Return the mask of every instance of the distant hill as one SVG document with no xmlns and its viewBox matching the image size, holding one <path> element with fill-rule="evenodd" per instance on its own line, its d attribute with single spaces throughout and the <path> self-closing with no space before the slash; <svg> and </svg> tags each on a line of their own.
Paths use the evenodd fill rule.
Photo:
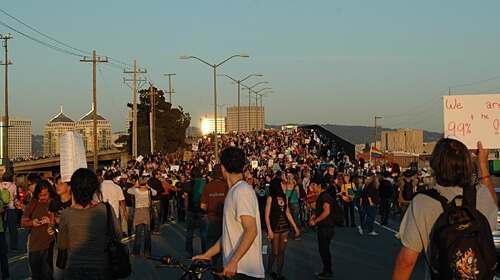
<svg viewBox="0 0 500 280">
<path fill-rule="evenodd" d="M 327 129 L 333 133 L 346 140 L 354 144 L 362 144 L 369 143 L 373 142 L 374 138 L 374 130 L 373 126 L 353 126 L 345 125 L 325 124 L 321 126 L 323 126 Z M 433 142 L 438 141 L 441 137 L 443 133 L 431 132 L 427 131 L 423 131 L 424 142 Z M 391 129 L 387 128 L 379 127 L 378 132 L 379 133 L 383 131 L 395 131 L 395 129 Z M 280 129 L 282 125 L 265 125 L 269 128 Z M 307 125 L 305 124 L 297 124 L 297 126 Z"/>
</svg>

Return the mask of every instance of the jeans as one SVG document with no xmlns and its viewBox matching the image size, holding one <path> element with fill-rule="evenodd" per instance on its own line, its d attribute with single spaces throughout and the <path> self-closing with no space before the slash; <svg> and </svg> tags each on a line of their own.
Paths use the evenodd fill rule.
<svg viewBox="0 0 500 280">
<path fill-rule="evenodd" d="M 202 253 L 206 252 L 207 247 L 206 246 L 206 226 L 207 228 L 206 221 L 206 214 L 193 212 L 188 212 L 187 221 L 187 229 L 186 248 L 186 253 L 187 257 L 193 257 L 193 239 L 194 231 L 197 221 L 198 223 L 202 247 Z"/>
<path fill-rule="evenodd" d="M 291 214 L 296 225 L 298 227 L 300 226 L 299 219 L 300 207 L 298 203 L 290 203 L 289 206 L 290 214 Z M 293 227 L 293 226 L 290 225 L 290 228 L 291 236 L 295 236 L 295 231 Z"/>
<path fill-rule="evenodd" d="M 17 232 L 18 226 L 18 218 L 17 220 L 18 210 L 16 209 L 9 209 L 7 213 L 7 225 L 9 230 L 10 242 L 10 250 L 19 249 L 18 244 L 18 230 Z"/>
<path fill-rule="evenodd" d="M 0 232 L 0 266 L 2 274 L 2 279 L 10 278 L 9 273 L 9 269 L 7 253 L 8 249 L 7 250 L 7 245 L 5 233 L 4 231 Z"/>
<path fill-rule="evenodd" d="M 110 270 L 102 270 L 94 268 L 82 267 L 72 267 L 66 269 L 66 280 L 108 280 L 113 279 L 111 275 Z"/>
<path fill-rule="evenodd" d="M 333 273 L 332 268 L 332 263 L 330 250 L 330 246 L 331 240 L 335 234 L 334 229 L 333 227 L 318 227 L 318 243 L 319 251 L 322 261 L 324 267 L 323 272 L 326 273 Z"/>
<path fill-rule="evenodd" d="M 376 206 L 365 205 L 364 208 L 365 214 L 366 212 L 366 217 L 361 226 L 362 230 L 363 229 L 368 226 L 369 233 L 374 231 L 374 225 L 376 210 Z"/>
<path fill-rule="evenodd" d="M 140 224 L 136 226 L 135 231 L 135 237 L 134 241 L 133 254 L 136 255 L 140 255 L 141 241 L 142 234 L 144 231 L 144 237 L 145 241 L 144 246 L 144 253 L 145 255 L 149 255 L 151 251 L 151 236 L 149 228 L 150 227 L 146 224 Z"/>
<path fill-rule="evenodd" d="M 360 199 L 355 199 L 355 201 L 354 201 L 356 208 L 357 206 L 360 222 L 360 224 L 363 223 L 365 216 L 364 210 L 362 206 L 360 204 Z"/>
<path fill-rule="evenodd" d="M 409 206 L 409 204 L 407 203 L 401 203 L 401 205 L 400 216 L 401 222 Z"/>
<path fill-rule="evenodd" d="M 390 213 L 390 207 L 392 198 L 380 198 L 380 205 L 381 223 L 383 225 L 387 225 Z"/>
<path fill-rule="evenodd" d="M 354 203 L 353 201 L 349 202 L 345 202 L 344 200 L 344 205 L 345 221 L 345 225 L 348 226 L 349 224 L 349 215 L 351 219 L 350 224 L 353 225 L 355 224 L 354 211 Z"/>
<path fill-rule="evenodd" d="M 28 259 L 29 259 L 29 265 L 31 270 L 32 280 L 45 279 L 53 279 L 52 271 L 47 263 L 48 249 L 37 251 L 30 251 Z"/>
</svg>

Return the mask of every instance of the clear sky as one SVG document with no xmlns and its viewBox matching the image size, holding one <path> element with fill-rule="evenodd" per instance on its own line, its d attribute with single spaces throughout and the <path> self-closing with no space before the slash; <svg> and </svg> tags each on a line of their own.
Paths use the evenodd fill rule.
<svg viewBox="0 0 500 280">
<path fill-rule="evenodd" d="M 250 58 L 234 58 L 217 68 L 217 72 L 241 79 L 253 73 L 262 73 L 264 77 L 253 77 L 245 81 L 249 87 L 262 80 L 270 83 L 255 86 L 255 90 L 270 86 L 275 91 L 264 98 L 267 124 L 310 123 L 373 126 L 375 116 L 381 116 L 378 122 L 382 127 L 423 129 L 443 132 L 442 98 L 451 86 L 451 94 L 500 93 L 500 22 L 498 16 L 500 1 L 464 1 L 460 0 L 426 1 L 294 1 L 251 0 L 247 1 L 224 0 L 204 1 L 123 1 L 3 0 L 0 9 L 0 34 L 12 33 L 13 39 L 8 40 L 9 59 L 14 63 L 9 68 L 9 116 L 32 119 L 34 134 L 42 134 L 44 125 L 62 109 L 75 122 L 91 110 L 92 96 L 92 64 L 79 62 L 84 56 L 91 57 L 93 49 L 102 58 L 109 57 L 111 63 L 100 63 L 97 75 L 98 112 L 110 121 L 114 131 L 125 131 L 126 103 L 133 100 L 133 90 L 122 81 L 135 58 L 140 69 L 147 69 L 146 79 L 160 89 L 168 90 L 167 73 L 175 73 L 172 79 L 174 107 L 181 106 L 192 116 L 192 126 L 198 126 L 200 116 L 213 112 L 213 69 L 197 60 L 180 60 L 181 55 L 192 55 L 216 64 L 235 54 L 248 53 Z M 237 105 L 237 87 L 221 76 L 217 80 L 218 104 Z M 4 66 L 0 66 L 0 114 L 4 113 Z M 248 105 L 248 94 L 242 91 L 242 105 Z M 0 49 L 0 59 L 4 61 L 4 49 Z M 46 44 L 56 47 L 59 51 L 49 48 Z"/>
</svg>

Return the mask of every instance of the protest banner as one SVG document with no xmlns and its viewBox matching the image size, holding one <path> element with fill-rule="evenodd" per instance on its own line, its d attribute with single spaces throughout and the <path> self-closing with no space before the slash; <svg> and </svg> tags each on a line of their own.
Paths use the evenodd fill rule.
<svg viewBox="0 0 500 280">
<path fill-rule="evenodd" d="M 481 141 L 485 149 L 500 148 L 500 94 L 490 94 L 488 95 L 452 95 L 443 97 L 444 115 L 444 136 L 447 137 L 457 139 L 464 143 L 470 149 L 477 149 L 477 141 Z"/>
</svg>

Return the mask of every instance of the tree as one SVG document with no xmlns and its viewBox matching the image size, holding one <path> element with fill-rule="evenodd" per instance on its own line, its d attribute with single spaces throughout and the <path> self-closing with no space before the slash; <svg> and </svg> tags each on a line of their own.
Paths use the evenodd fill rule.
<svg viewBox="0 0 500 280">
<path fill-rule="evenodd" d="M 185 144 L 186 129 L 189 127 L 191 118 L 189 114 L 184 112 L 182 107 L 172 108 L 172 104 L 166 101 L 162 90 L 158 90 L 154 87 L 140 90 L 139 95 L 140 103 L 137 104 L 137 146 L 138 154 L 149 154 L 151 149 L 150 132 L 150 125 L 151 121 L 150 117 L 151 107 L 151 102 L 154 102 L 154 113 L 155 123 L 154 132 L 155 136 L 154 138 L 155 142 L 154 147 L 156 152 L 162 152 L 169 153 L 174 152 L 179 148 L 183 148 Z M 132 143 L 132 125 L 130 125 L 130 139 L 129 143 Z M 132 109 L 134 105 L 130 103 L 126 105 Z M 131 144 L 128 151 L 131 152 Z"/>
</svg>

